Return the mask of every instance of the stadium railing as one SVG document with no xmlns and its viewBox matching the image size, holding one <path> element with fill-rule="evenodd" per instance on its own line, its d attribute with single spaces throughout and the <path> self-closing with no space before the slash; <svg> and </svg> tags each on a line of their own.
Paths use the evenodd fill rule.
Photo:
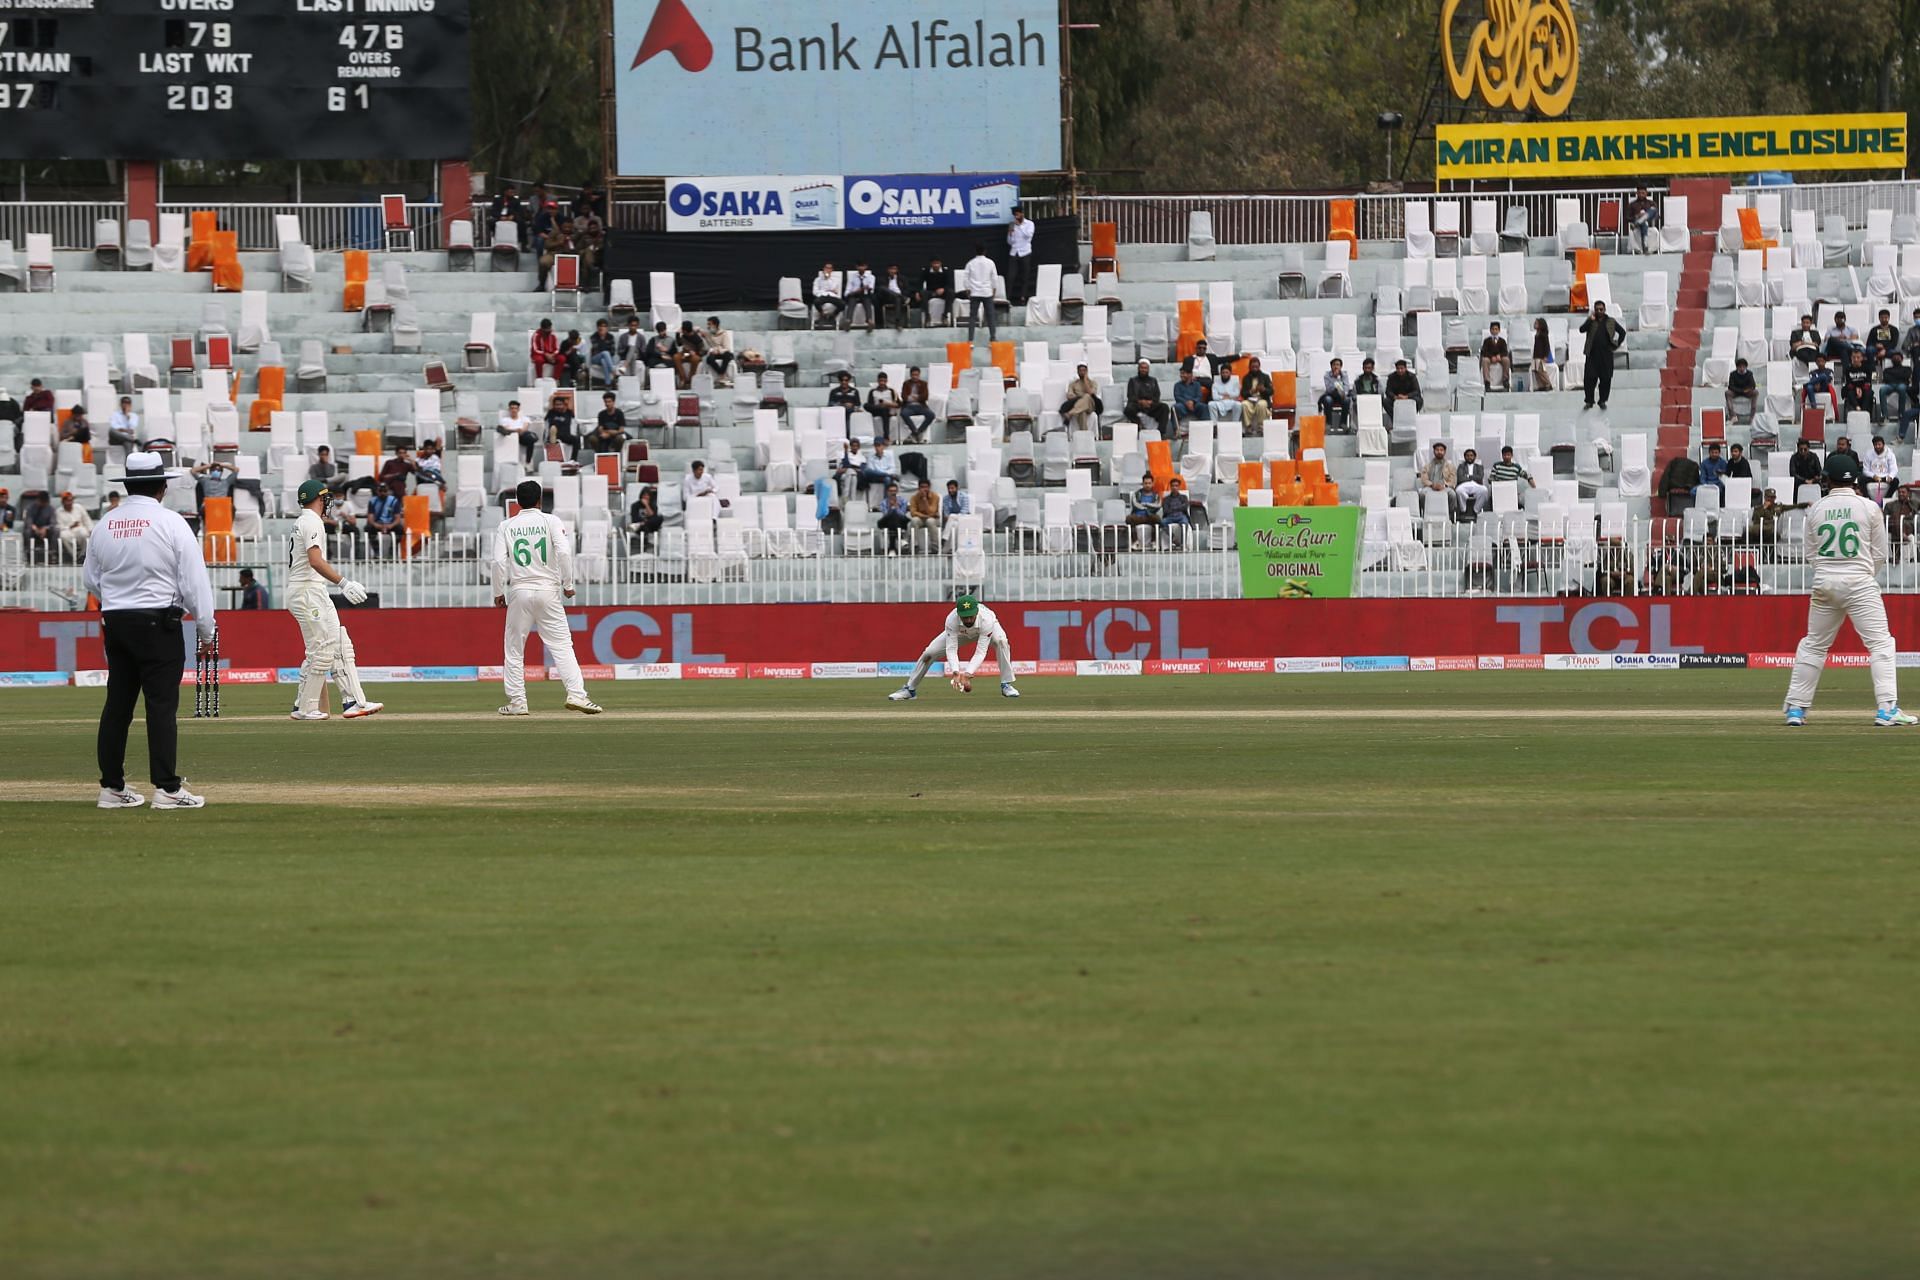
<svg viewBox="0 0 1920 1280">
<path fill-rule="evenodd" d="M 162 203 L 159 211 L 189 214 L 197 210 L 214 210 L 218 215 L 221 229 L 237 231 L 241 251 L 272 251 L 278 248 L 274 217 L 288 213 L 299 217 L 303 243 L 318 252 L 358 249 L 378 250 L 384 246 L 382 208 L 376 201 L 357 203 Z M 430 251 L 442 247 L 440 223 L 442 208 L 438 203 L 408 203 L 407 210 L 417 250 Z M 93 229 L 89 222 L 85 235 L 92 237 Z M 89 237 L 85 247 L 93 247 Z"/>
</svg>

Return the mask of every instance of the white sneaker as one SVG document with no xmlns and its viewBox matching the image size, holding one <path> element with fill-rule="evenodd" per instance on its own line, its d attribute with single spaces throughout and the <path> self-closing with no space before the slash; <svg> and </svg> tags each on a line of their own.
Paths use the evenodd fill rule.
<svg viewBox="0 0 1920 1280">
<path fill-rule="evenodd" d="M 295 721 L 323 721 L 329 719 L 329 713 L 323 710 L 303 711 L 296 709 L 289 718 Z"/>
<path fill-rule="evenodd" d="M 909 687 L 903 687 L 887 694 L 888 700 L 902 702 L 914 699 L 917 695 L 917 691 Z"/>
<path fill-rule="evenodd" d="M 378 713 L 384 709 L 384 703 L 369 701 L 355 704 L 343 711 L 343 718 L 352 719 L 368 717 Z"/>
<path fill-rule="evenodd" d="M 139 807 L 146 804 L 146 799 L 141 793 L 126 787 L 115 791 L 104 787 L 100 789 L 97 807 L 101 809 L 119 809 Z"/>
<path fill-rule="evenodd" d="M 528 706 L 524 703 L 510 703 L 502 706 L 498 710 L 498 714 L 502 716 L 529 716 Z"/>
<path fill-rule="evenodd" d="M 196 809 L 206 806 L 204 797 L 191 793 L 183 783 L 176 791 L 156 790 L 152 804 L 155 809 Z"/>
<path fill-rule="evenodd" d="M 603 708 L 589 699 L 584 698 L 576 700 L 570 697 L 565 704 L 565 709 L 589 715 L 596 715 L 602 713 Z"/>
<path fill-rule="evenodd" d="M 1009 682 L 1001 684 L 1001 691 L 1004 697 L 1017 698 L 1021 696 L 1013 683 Z"/>
</svg>

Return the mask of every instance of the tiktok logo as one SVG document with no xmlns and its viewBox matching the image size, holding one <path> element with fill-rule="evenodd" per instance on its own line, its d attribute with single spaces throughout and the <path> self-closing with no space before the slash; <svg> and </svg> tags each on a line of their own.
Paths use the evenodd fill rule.
<svg viewBox="0 0 1920 1280">
<path fill-rule="evenodd" d="M 714 51 L 711 41 L 683 0 L 660 0 L 630 70 L 638 67 L 661 52 L 671 52 L 684 71 L 701 72 L 711 63 Z"/>
</svg>

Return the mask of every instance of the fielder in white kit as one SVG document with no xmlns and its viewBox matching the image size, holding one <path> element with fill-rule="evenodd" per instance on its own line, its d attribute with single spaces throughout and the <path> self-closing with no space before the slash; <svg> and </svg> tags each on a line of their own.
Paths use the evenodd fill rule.
<svg viewBox="0 0 1920 1280">
<path fill-rule="evenodd" d="M 917 687 L 935 660 L 944 660 L 946 672 L 963 691 L 969 691 L 971 679 L 978 671 L 991 644 L 998 666 L 1003 697 L 1019 697 L 1007 637 L 993 612 L 982 606 L 973 594 L 964 594 L 948 615 L 942 632 L 925 649 L 903 687 L 888 695 L 890 700 L 905 701 L 917 697 Z M 959 662 L 959 649 L 963 643 L 977 643 L 971 661 L 963 664 Z"/>
<path fill-rule="evenodd" d="M 1806 558 L 1814 567 L 1807 634 L 1797 649 L 1784 711 L 1788 727 L 1804 726 L 1830 648 L 1843 620 L 1850 620 L 1868 650 L 1876 703 L 1875 726 L 1888 727 L 1914 725 L 1917 717 L 1901 712 L 1897 700 L 1896 653 L 1876 575 L 1889 558 L 1889 541 L 1881 509 L 1858 492 L 1859 473 L 1851 457 L 1836 455 L 1828 457 L 1824 475 L 1830 491 L 1808 511 Z"/>
<path fill-rule="evenodd" d="M 525 686 L 524 651 L 529 634 L 537 631 L 566 688 L 566 709 L 592 715 L 603 710 L 587 696 L 561 597 L 571 598 L 576 591 L 571 533 L 560 520 L 540 510 L 544 492 L 539 480 L 521 481 L 515 494 L 521 510 L 496 528 L 491 567 L 495 605 L 507 608 L 503 681 L 508 702 L 498 710 L 503 717 L 528 715 Z"/>
<path fill-rule="evenodd" d="M 344 719 L 364 718 L 382 711 L 384 704 L 367 700 L 361 687 L 351 638 L 340 624 L 328 587 L 335 584 L 351 605 L 367 600 L 366 588 L 338 572 L 325 557 L 326 536 L 323 515 L 333 498 L 324 482 L 311 479 L 300 486 L 296 497 L 301 508 L 290 547 L 287 588 L 287 608 L 301 628 L 305 649 L 296 704 L 291 718 L 298 721 L 326 720 L 329 714 L 318 705 L 330 674 L 340 691 Z"/>
</svg>

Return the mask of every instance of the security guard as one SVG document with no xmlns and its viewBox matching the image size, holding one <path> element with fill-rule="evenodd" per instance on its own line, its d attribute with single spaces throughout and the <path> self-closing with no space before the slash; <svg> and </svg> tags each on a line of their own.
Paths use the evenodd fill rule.
<svg viewBox="0 0 1920 1280">
<path fill-rule="evenodd" d="M 160 504 L 167 484 L 182 473 L 168 470 L 159 454 L 136 451 L 128 456 L 122 481 L 129 497 L 95 525 L 85 562 L 86 588 L 100 599 L 108 674 L 107 696 L 99 725 L 97 747 L 100 781 L 98 808 L 138 808 L 147 798 L 126 785 L 123 760 L 135 704 L 145 695 L 151 779 L 157 789 L 152 802 L 155 809 L 203 808 L 204 798 L 188 791 L 176 768 L 176 714 L 185 657 L 182 618 L 191 613 L 201 653 L 211 650 L 215 633 L 213 592 L 199 542 L 182 516 Z"/>
</svg>

